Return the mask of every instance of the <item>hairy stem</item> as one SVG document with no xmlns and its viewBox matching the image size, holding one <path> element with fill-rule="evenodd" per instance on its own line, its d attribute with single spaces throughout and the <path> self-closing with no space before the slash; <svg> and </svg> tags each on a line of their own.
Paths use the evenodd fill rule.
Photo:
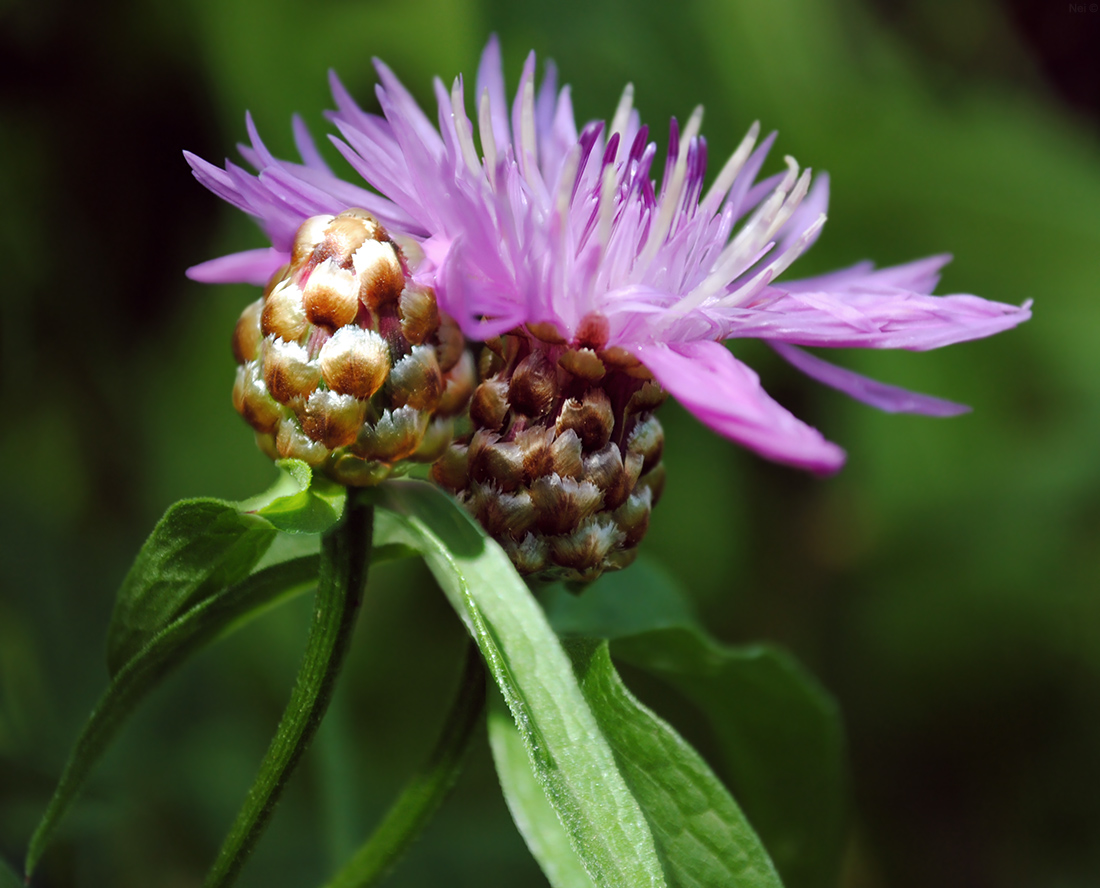
<svg viewBox="0 0 1100 888">
<path fill-rule="evenodd" d="M 206 888 L 222 888 L 231 884 L 262 834 L 288 780 L 315 733 L 327 709 L 337 677 L 345 657 L 366 582 L 370 559 L 373 511 L 360 490 L 350 488 L 343 519 L 322 538 L 320 572 L 313 619 L 303 659 L 291 697 L 258 774 L 204 884 Z"/>
</svg>

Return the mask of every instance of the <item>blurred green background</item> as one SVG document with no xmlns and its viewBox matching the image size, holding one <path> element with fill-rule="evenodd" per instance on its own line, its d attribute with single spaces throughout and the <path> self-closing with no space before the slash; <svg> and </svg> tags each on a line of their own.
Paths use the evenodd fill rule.
<svg viewBox="0 0 1100 888">
<path fill-rule="evenodd" d="M 712 158 L 725 157 L 754 118 L 781 133 L 769 170 L 787 153 L 833 177 L 830 222 L 797 271 L 808 274 L 871 257 L 882 264 L 953 251 L 940 292 L 971 292 L 1007 303 L 1035 299 L 1035 320 L 997 338 L 928 354 L 845 352 L 837 360 L 879 378 L 975 405 L 973 414 L 948 421 L 881 414 L 803 379 L 754 342 L 737 345 L 776 397 L 849 450 L 849 466 L 828 481 L 767 464 L 706 431 L 673 403 L 664 409 L 669 483 L 644 548 L 687 584 L 711 630 L 727 641 L 770 640 L 790 648 L 839 699 L 848 730 L 854 791 L 842 883 L 848 886 L 1077 886 L 1100 885 L 1100 11 L 1063 2 L 739 0 L 568 0 L 538 5 L 493 0 L 76 2 L 3 0 L 0 7 L 0 232 L 3 248 L 0 593 L 0 856 L 18 862 L 78 727 L 107 681 L 101 649 L 114 591 L 142 540 L 169 502 L 190 495 L 242 498 L 265 487 L 275 474 L 230 406 L 230 330 L 251 289 L 201 286 L 183 278 L 187 265 L 263 242 L 253 225 L 191 180 L 181 149 L 218 161 L 243 135 L 247 108 L 275 153 L 291 154 L 290 113 L 322 132 L 329 66 L 370 107 L 373 56 L 384 58 L 418 97 L 430 103 L 430 75 L 472 74 L 487 34 L 500 33 L 511 84 L 529 48 L 556 60 L 582 120 L 609 116 L 626 81 L 659 141 L 701 101 Z M 154 697 L 123 735 L 41 869 L 40 886 L 196 887 L 240 801 L 285 701 L 302 647 L 310 600 L 302 598 L 199 656 Z M 458 675 L 463 639 L 455 618 L 417 564 L 378 569 L 333 711 L 240 885 L 318 885 L 357 844 L 429 745 Z M 545 885 L 507 816 L 482 740 L 453 797 L 390 882 L 393 886 Z M 655 708 L 679 718 L 676 704 L 647 689 Z"/>
</svg>

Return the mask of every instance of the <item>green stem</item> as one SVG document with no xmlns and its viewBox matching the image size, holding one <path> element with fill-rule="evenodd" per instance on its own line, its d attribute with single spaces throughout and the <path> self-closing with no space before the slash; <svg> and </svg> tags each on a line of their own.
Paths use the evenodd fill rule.
<svg viewBox="0 0 1100 888">
<path fill-rule="evenodd" d="M 485 669 L 476 646 L 470 643 L 458 694 L 447 717 L 437 744 L 419 772 L 413 776 L 374 832 L 325 888 L 368 888 L 380 882 L 413 842 L 449 793 L 460 771 L 464 756 L 484 708 L 485 698 Z"/>
<path fill-rule="evenodd" d="M 343 520 L 322 537 L 320 572 L 313 619 L 304 657 L 292 694 L 258 774 L 204 884 L 205 888 L 222 888 L 231 884 L 262 834 L 288 780 L 320 724 L 330 701 L 336 678 L 343 663 L 367 579 L 374 511 L 360 491 L 349 487 Z"/>
</svg>

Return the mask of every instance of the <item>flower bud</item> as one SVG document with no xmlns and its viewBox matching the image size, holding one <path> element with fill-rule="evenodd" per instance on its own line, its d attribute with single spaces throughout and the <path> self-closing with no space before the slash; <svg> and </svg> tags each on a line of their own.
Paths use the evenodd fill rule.
<svg viewBox="0 0 1100 888">
<path fill-rule="evenodd" d="M 258 445 L 272 458 L 300 458 L 342 484 L 361 486 L 378 484 L 403 460 L 431 462 L 446 456 L 454 431 L 454 417 L 463 414 L 477 382 L 474 361 L 454 320 L 440 314 L 432 290 L 408 281 L 403 255 L 381 226 L 365 211 L 352 209 L 335 216 L 314 216 L 301 224 L 291 247 L 291 262 L 270 279 L 262 299 L 245 309 L 236 327 L 232 344 L 239 367 L 233 391 L 233 405 L 256 431 Z"/>
</svg>

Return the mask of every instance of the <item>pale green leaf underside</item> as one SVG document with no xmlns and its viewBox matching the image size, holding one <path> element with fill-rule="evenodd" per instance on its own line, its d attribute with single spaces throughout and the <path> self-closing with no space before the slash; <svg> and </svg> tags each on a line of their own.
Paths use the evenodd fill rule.
<svg viewBox="0 0 1100 888">
<path fill-rule="evenodd" d="M 378 542 L 405 543 L 423 551 L 425 560 L 479 647 L 517 725 L 535 773 L 594 883 L 601 888 L 637 888 L 666 885 L 649 826 L 617 767 L 614 756 L 580 690 L 569 661 L 543 613 L 505 555 L 448 495 L 426 484 L 414 482 L 386 482 L 375 491 L 376 503 L 404 518 L 404 534 Z"/>
<path fill-rule="evenodd" d="M 729 792 L 698 753 L 668 724 L 644 706 L 625 688 L 610 659 L 607 642 L 578 641 L 567 645 L 585 696 L 614 752 L 620 770 L 649 821 L 670 885 L 680 888 L 712 888 L 717 885 L 744 888 L 782 888 L 782 883 L 763 845 Z"/>
</svg>

